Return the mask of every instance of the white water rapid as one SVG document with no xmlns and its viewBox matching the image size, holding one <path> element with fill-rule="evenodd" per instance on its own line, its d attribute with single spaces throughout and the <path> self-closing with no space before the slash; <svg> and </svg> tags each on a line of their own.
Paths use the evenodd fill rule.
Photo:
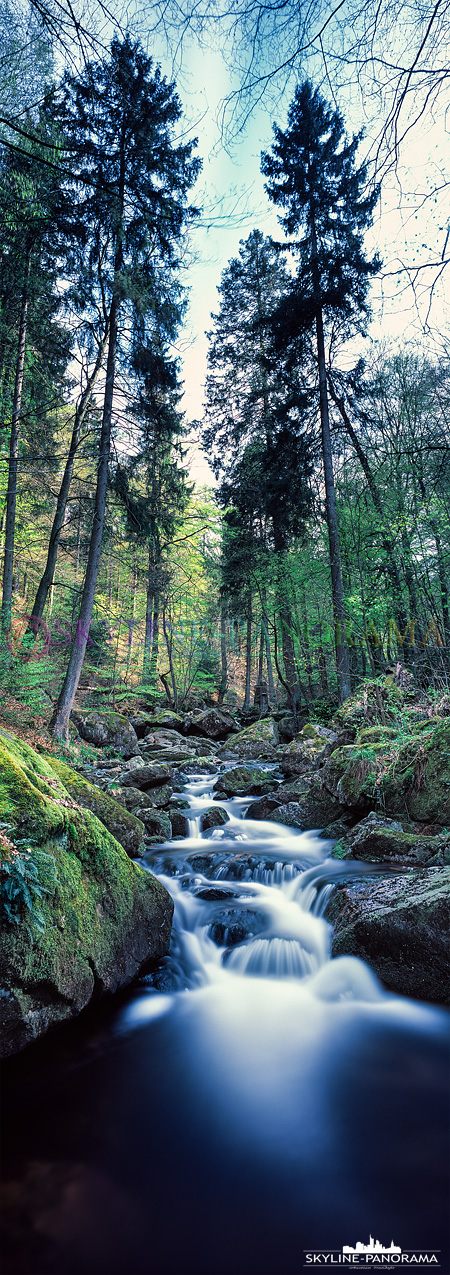
<svg viewBox="0 0 450 1275">
<path fill-rule="evenodd" d="M 159 967 L 104 1010 L 44 1041 L 15 1065 L 8 1082 L 8 1208 L 12 1210 L 11 1275 L 285 1275 L 356 1262 L 345 1251 L 374 1237 L 386 1248 L 394 1243 L 393 1262 L 417 1271 L 430 1262 L 439 1275 L 450 1275 L 447 1228 L 448 1144 L 445 1101 L 448 1081 L 447 1012 L 386 993 L 367 964 L 352 956 L 331 959 L 331 929 L 323 914 L 334 881 L 375 873 L 367 865 L 334 861 L 321 835 L 244 818 L 251 798 L 215 801 L 215 775 L 196 774 L 187 783 L 189 837 L 158 846 L 146 856 L 146 867 L 161 878 L 175 901 L 171 951 Z M 230 815 L 227 823 L 201 832 L 202 816 L 212 807 Z M 379 1269 L 374 1254 L 355 1263 Z"/>
</svg>

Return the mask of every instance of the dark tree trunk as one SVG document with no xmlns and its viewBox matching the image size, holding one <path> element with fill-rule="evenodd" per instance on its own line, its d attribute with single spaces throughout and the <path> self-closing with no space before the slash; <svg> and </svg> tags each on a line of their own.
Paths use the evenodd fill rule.
<svg viewBox="0 0 450 1275">
<path fill-rule="evenodd" d="M 227 687 L 228 677 L 227 651 L 226 638 L 226 611 L 223 605 L 221 611 L 221 678 L 218 693 L 218 703 L 220 706 L 223 702 Z"/>
<path fill-rule="evenodd" d="M 351 685 L 348 652 L 346 637 L 346 622 L 338 525 L 335 492 L 328 403 L 325 353 L 318 259 L 318 251 L 314 207 L 311 201 L 310 215 L 311 220 L 312 268 L 314 289 L 316 301 L 316 333 L 319 380 L 319 393 L 326 509 L 329 543 L 337 675 L 339 703 L 344 702 L 351 694 Z"/>
<path fill-rule="evenodd" d="M 276 696 L 274 683 L 272 659 L 269 632 L 267 609 L 267 596 L 265 587 L 263 586 L 261 593 L 262 606 L 263 610 L 262 615 L 262 620 L 265 636 L 267 671 L 269 702 L 276 702 Z"/>
<path fill-rule="evenodd" d="M 78 685 L 85 654 L 89 632 L 100 561 L 105 514 L 111 439 L 112 413 L 115 375 L 119 303 L 118 297 L 114 296 L 111 304 L 108 352 L 105 389 L 94 512 L 87 565 L 75 637 L 72 643 L 65 677 L 50 724 L 53 736 L 67 741 L 70 715 Z"/>
<path fill-rule="evenodd" d="M 31 249 L 29 247 L 26 262 L 25 278 L 23 286 L 18 338 L 18 343 L 10 438 L 8 483 L 6 505 L 2 607 L 2 628 L 7 631 L 11 623 L 11 613 L 13 581 L 15 526 L 17 491 L 18 447 L 27 331 L 28 296 L 31 261 Z"/>
<path fill-rule="evenodd" d="M 94 368 L 77 406 L 71 440 L 57 502 L 49 543 L 46 565 L 38 587 L 32 613 L 35 617 L 42 618 L 49 590 L 53 581 L 61 533 L 64 521 L 76 453 L 78 448 L 81 430 L 92 398 L 93 391 L 101 369 L 108 337 L 106 332 L 98 352 Z M 80 528 L 80 516 L 78 522 L 77 555 L 77 571 L 78 569 Z"/>
<path fill-rule="evenodd" d="M 252 660 L 252 595 L 249 591 L 247 606 L 246 635 L 246 665 L 245 688 L 245 695 L 243 708 L 246 712 L 250 707 L 251 666 Z"/>
</svg>

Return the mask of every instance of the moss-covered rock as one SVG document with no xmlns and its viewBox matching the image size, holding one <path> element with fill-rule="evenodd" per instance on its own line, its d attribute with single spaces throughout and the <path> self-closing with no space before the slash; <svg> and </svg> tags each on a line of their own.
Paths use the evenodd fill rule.
<svg viewBox="0 0 450 1275">
<path fill-rule="evenodd" d="M 139 857 L 144 853 L 145 847 L 143 840 L 144 834 L 144 825 L 137 816 L 126 809 L 108 793 L 100 790 L 61 760 L 51 757 L 49 759 L 52 770 L 57 774 L 66 789 L 82 808 L 90 810 L 104 825 L 131 857 Z"/>
<path fill-rule="evenodd" d="M 337 729 L 353 733 L 353 739 L 359 730 L 372 726 L 389 726 L 397 720 L 407 701 L 408 694 L 392 680 L 391 676 L 372 679 L 366 679 L 361 685 L 339 708 L 335 714 L 332 724 Z"/>
<path fill-rule="evenodd" d="M 138 740 L 135 732 L 126 717 L 111 711 L 95 711 L 73 710 L 71 714 L 71 720 L 75 725 L 82 739 L 98 747 L 107 747 L 126 759 L 138 754 L 139 750 Z"/>
<path fill-rule="evenodd" d="M 433 861 L 443 865 L 450 864 L 450 834 L 443 833 L 435 836 L 427 836 L 422 833 L 403 829 L 402 824 L 372 811 L 368 816 L 337 842 L 332 851 L 332 857 L 342 859 L 359 859 L 374 863 L 409 864 L 416 866 L 429 864 Z"/>
<path fill-rule="evenodd" d="M 224 772 L 217 780 L 214 785 L 214 790 L 219 793 L 223 793 L 230 797 L 252 795 L 262 795 L 276 789 L 278 785 L 271 772 L 243 766 L 237 766 Z"/>
<path fill-rule="evenodd" d="M 57 872 L 39 903 L 45 927 L 41 934 L 25 912 L 17 925 L 4 924 L 0 945 L 0 1015 L 3 1056 L 16 1051 L 47 1030 L 50 1025 L 76 1015 L 88 1002 L 95 991 L 113 991 L 129 982 L 148 961 L 160 957 L 167 951 L 173 906 L 170 897 L 158 880 L 131 861 L 121 846 L 93 814 L 73 798 L 50 763 L 24 743 L 2 732 L 0 736 L 0 821 L 8 826 L 8 838 L 20 849 L 29 845 L 32 857 L 36 848 L 51 856 Z"/>
<path fill-rule="evenodd" d="M 228 740 L 227 750 L 232 749 L 233 754 L 243 758 L 275 760 L 277 747 L 279 742 L 279 735 L 277 725 L 273 718 L 261 719 L 234 735 Z"/>
<path fill-rule="evenodd" d="M 324 914 L 334 925 L 332 955 L 353 954 L 366 961 L 389 990 L 404 995 L 444 1004 L 450 1004 L 450 968 L 448 957 L 450 946 L 450 868 L 428 868 L 403 876 L 391 876 L 375 882 L 358 881 L 335 886 Z"/>
<path fill-rule="evenodd" d="M 450 827 L 450 723 L 444 721 L 436 723 L 429 719 L 425 728 L 410 734 L 399 728 L 395 735 L 377 743 L 348 745 L 335 750 L 324 766 L 322 773 L 324 785 L 342 804 L 362 809 L 381 809 L 389 815 L 396 815 L 426 824 L 433 823 Z"/>
<path fill-rule="evenodd" d="M 325 759 L 331 752 L 337 741 L 337 733 L 317 723 L 307 723 L 303 728 L 286 747 L 281 757 L 281 768 L 285 774 L 301 775 L 322 764 Z"/>
</svg>

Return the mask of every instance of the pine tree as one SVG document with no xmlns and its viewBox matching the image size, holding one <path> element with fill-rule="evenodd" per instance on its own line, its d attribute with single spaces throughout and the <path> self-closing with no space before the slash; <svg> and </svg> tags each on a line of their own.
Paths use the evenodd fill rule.
<svg viewBox="0 0 450 1275">
<path fill-rule="evenodd" d="M 341 560 L 335 493 L 328 400 L 324 332 L 324 318 L 338 321 L 343 337 L 364 329 L 368 313 L 367 295 L 370 279 L 380 267 L 379 258 L 366 259 L 363 249 L 363 232 L 371 223 L 378 190 L 366 194 L 367 168 L 364 164 L 357 168 L 354 160 L 362 134 L 355 135 L 350 143 L 345 137 L 343 120 L 307 82 L 298 87 L 288 113 L 288 126 L 284 132 L 275 125 L 273 151 L 262 156 L 262 172 L 269 179 L 266 188 L 271 199 L 286 210 L 280 220 L 290 240 L 289 246 L 299 260 L 298 276 L 292 286 L 288 318 L 292 335 L 315 330 L 324 475 L 329 542 L 339 700 L 344 701 L 351 692 Z"/>
</svg>

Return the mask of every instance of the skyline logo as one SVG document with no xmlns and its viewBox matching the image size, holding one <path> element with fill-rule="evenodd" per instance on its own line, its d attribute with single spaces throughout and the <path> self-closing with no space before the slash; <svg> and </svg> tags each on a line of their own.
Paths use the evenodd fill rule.
<svg viewBox="0 0 450 1275">
<path fill-rule="evenodd" d="M 342 1251 L 343 1253 L 368 1253 L 401 1254 L 402 1251 L 400 1246 L 396 1246 L 392 1240 L 389 1248 L 383 1246 L 377 1238 L 375 1241 L 371 1235 L 367 1245 L 357 1240 L 355 1247 L 344 1245 Z"/>
<path fill-rule="evenodd" d="M 321 1266 L 330 1267 L 339 1265 L 365 1268 L 382 1266 L 388 1269 L 399 1265 L 417 1269 L 430 1265 L 439 1271 L 440 1267 L 440 1250 L 435 1250 L 403 1249 L 392 1240 L 387 1248 L 381 1241 L 370 1235 L 368 1244 L 359 1240 L 353 1245 L 343 1245 L 341 1250 L 337 1249 L 325 1250 L 304 1250 L 304 1258 L 303 1269 L 308 1269 L 312 1266 Z"/>
</svg>

